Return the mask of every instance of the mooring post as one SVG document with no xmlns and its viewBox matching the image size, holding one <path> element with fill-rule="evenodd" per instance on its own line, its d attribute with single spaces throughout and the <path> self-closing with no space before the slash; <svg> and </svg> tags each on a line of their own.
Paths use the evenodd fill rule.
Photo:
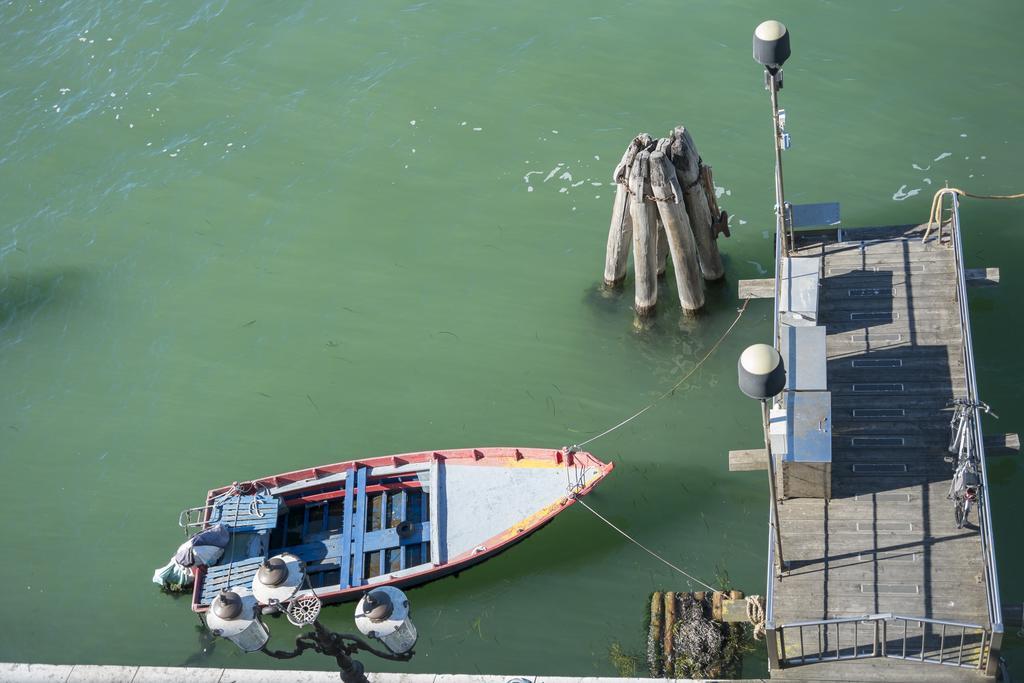
<svg viewBox="0 0 1024 683">
<path fill-rule="evenodd" d="M 663 641 L 664 663 L 664 673 L 666 677 L 673 677 L 674 671 L 674 657 L 673 634 L 676 618 L 676 593 L 669 591 L 664 594 L 664 618 Z"/>
<path fill-rule="evenodd" d="M 639 151 L 650 146 L 653 140 L 649 134 L 641 133 L 632 140 L 613 172 L 612 177 L 617 186 L 609 229 L 604 275 L 604 282 L 607 287 L 613 287 L 621 285 L 625 278 L 630 247 L 632 240 L 632 227 L 630 215 L 630 205 L 628 188 L 629 174 L 635 158 Z"/>
<path fill-rule="evenodd" d="M 662 672 L 661 666 L 662 658 L 660 650 L 662 645 L 662 617 L 664 604 L 661 592 L 653 592 L 651 599 L 651 613 L 648 640 L 648 666 L 652 678 L 660 677 Z"/>
<path fill-rule="evenodd" d="M 606 287 L 616 287 L 622 284 L 626 276 L 627 263 L 632 237 L 632 227 L 630 215 L 629 195 L 624 182 L 618 182 L 616 189 L 609 231 L 604 272 L 604 282 Z"/>
<path fill-rule="evenodd" d="M 633 246 L 635 277 L 635 309 L 638 316 L 647 317 L 653 314 L 657 300 L 656 258 L 657 254 L 657 209 L 654 202 L 647 199 L 650 192 L 649 181 L 650 152 L 643 150 L 638 153 L 630 170 L 629 180 L 630 202 L 630 211 L 633 228 Z"/>
<path fill-rule="evenodd" d="M 664 153 L 656 151 L 650 154 L 651 183 L 661 221 L 664 226 L 667 245 L 672 258 L 680 304 L 684 312 L 693 313 L 702 308 L 705 302 L 696 245 L 687 214 L 682 203 L 683 195 L 674 168 Z"/>
<path fill-rule="evenodd" d="M 712 217 L 707 197 L 700 179 L 700 158 L 693 140 L 686 128 L 678 125 L 672 132 L 670 151 L 673 164 L 679 177 L 679 182 L 683 189 L 686 208 L 697 244 L 700 263 L 703 277 L 710 281 L 720 280 L 725 273 L 712 224 L 720 217 Z"/>
</svg>

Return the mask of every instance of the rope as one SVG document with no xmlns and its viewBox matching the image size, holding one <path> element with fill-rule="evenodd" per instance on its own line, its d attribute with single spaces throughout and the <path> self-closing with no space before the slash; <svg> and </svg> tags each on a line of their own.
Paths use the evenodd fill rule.
<svg viewBox="0 0 1024 683">
<path fill-rule="evenodd" d="M 581 443 L 566 447 L 563 450 L 569 453 L 575 453 L 585 446 L 619 429 L 640 416 L 671 395 L 700 368 L 715 352 L 734 329 L 747 309 L 750 299 L 745 299 L 740 307 L 734 320 L 696 365 L 670 388 L 640 410 L 619 423 L 599 434 Z M 713 592 L 716 591 L 713 587 L 688 573 L 641 543 L 603 516 L 579 497 L 578 493 L 581 488 L 583 472 L 576 470 L 576 484 L 572 483 L 567 467 L 568 496 L 580 504 L 618 533 L 653 557 L 682 575 Z"/>
<path fill-rule="evenodd" d="M 652 550 L 645 546 L 595 510 L 580 498 L 576 498 L 575 501 L 582 505 L 597 517 L 628 540 L 658 560 L 684 576 L 713 592 L 716 590 L 713 587 L 698 579 L 662 557 Z"/>
<path fill-rule="evenodd" d="M 761 596 L 749 596 L 746 600 L 746 606 L 748 619 L 753 626 L 753 636 L 755 640 L 760 640 L 764 638 L 766 633 L 765 620 L 765 609 L 764 598 Z"/>
<path fill-rule="evenodd" d="M 229 541 L 230 549 L 228 561 L 228 568 L 226 580 L 226 590 L 231 591 L 231 582 L 233 567 L 233 561 L 235 546 L 232 529 L 237 526 L 239 505 L 236 505 L 234 510 L 233 523 L 228 529 L 229 533 Z M 231 491 L 232 495 L 239 495 L 240 488 L 237 483 L 233 483 Z"/>
<path fill-rule="evenodd" d="M 704 364 L 719 347 L 733 330 L 747 309 L 749 299 L 745 299 L 742 305 L 738 310 L 736 318 L 701 360 L 687 373 L 669 389 L 640 410 L 614 426 L 595 436 L 571 447 L 574 452 L 624 426 L 649 410 L 664 399 L 670 396 Z"/>
<path fill-rule="evenodd" d="M 641 199 L 649 201 L 671 203 L 680 203 L 681 198 L 676 198 L 674 195 L 666 198 L 660 198 L 654 195 L 641 193 Z M 624 187 L 629 196 L 636 197 L 636 193 L 631 190 L 628 183 L 620 182 L 619 184 Z"/>
<path fill-rule="evenodd" d="M 1024 199 L 1024 193 L 1020 193 L 1008 195 L 999 195 L 979 194 L 963 191 L 962 189 L 946 187 L 938 190 L 933 197 L 932 205 L 926 229 L 922 241 L 926 240 L 931 231 L 933 224 L 937 224 L 941 228 L 942 224 L 941 219 L 941 206 L 943 197 L 947 195 L 956 195 L 960 196 L 980 199 L 1003 200 L 1011 200 Z"/>
</svg>

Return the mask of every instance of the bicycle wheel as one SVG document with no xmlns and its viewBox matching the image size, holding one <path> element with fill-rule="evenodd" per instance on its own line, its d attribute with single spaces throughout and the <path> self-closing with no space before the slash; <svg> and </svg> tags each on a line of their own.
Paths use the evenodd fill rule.
<svg viewBox="0 0 1024 683">
<path fill-rule="evenodd" d="M 954 505 L 954 512 L 956 527 L 962 529 L 966 522 L 969 510 L 969 502 L 962 496 L 957 496 Z"/>
</svg>

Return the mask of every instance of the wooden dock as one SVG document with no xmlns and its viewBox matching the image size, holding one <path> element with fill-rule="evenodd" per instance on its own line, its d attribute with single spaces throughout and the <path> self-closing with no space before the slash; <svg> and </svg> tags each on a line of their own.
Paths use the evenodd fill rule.
<svg viewBox="0 0 1024 683">
<path fill-rule="evenodd" d="M 949 492 L 953 467 L 944 460 L 950 436 L 948 401 L 967 395 L 973 380 L 968 321 L 959 303 L 968 278 L 960 257 L 959 235 L 942 240 L 934 233 L 923 242 L 924 225 L 849 230 L 835 229 L 797 233 L 790 257 L 819 257 L 821 266 L 816 325 L 824 327 L 828 391 L 831 395 L 831 498 L 787 498 L 779 504 L 779 523 L 786 567 L 781 575 L 770 569 L 768 646 L 773 678 L 831 680 L 992 680 L 1002 633 L 994 565 L 977 506 L 971 510 L 967 527 L 957 529 Z M 738 451 L 733 453 L 734 469 L 754 469 L 761 451 Z"/>
</svg>

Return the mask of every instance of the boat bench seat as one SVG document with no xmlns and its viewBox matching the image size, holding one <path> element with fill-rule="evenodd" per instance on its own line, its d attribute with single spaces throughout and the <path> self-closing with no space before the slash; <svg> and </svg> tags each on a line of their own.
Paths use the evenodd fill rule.
<svg viewBox="0 0 1024 683">
<path fill-rule="evenodd" d="M 254 576 L 264 560 L 264 557 L 253 557 L 225 564 L 208 567 L 203 582 L 200 604 L 208 606 L 222 589 L 241 586 L 250 587 Z"/>
<path fill-rule="evenodd" d="M 307 564 L 320 563 L 333 557 L 336 561 L 341 555 L 341 535 L 334 535 L 321 540 L 288 547 L 288 552 L 293 553 Z"/>
<path fill-rule="evenodd" d="M 232 531 L 268 531 L 273 529 L 277 523 L 279 502 L 277 498 L 264 493 L 259 494 L 232 496 L 215 503 L 208 525 L 220 523 Z"/>
</svg>

